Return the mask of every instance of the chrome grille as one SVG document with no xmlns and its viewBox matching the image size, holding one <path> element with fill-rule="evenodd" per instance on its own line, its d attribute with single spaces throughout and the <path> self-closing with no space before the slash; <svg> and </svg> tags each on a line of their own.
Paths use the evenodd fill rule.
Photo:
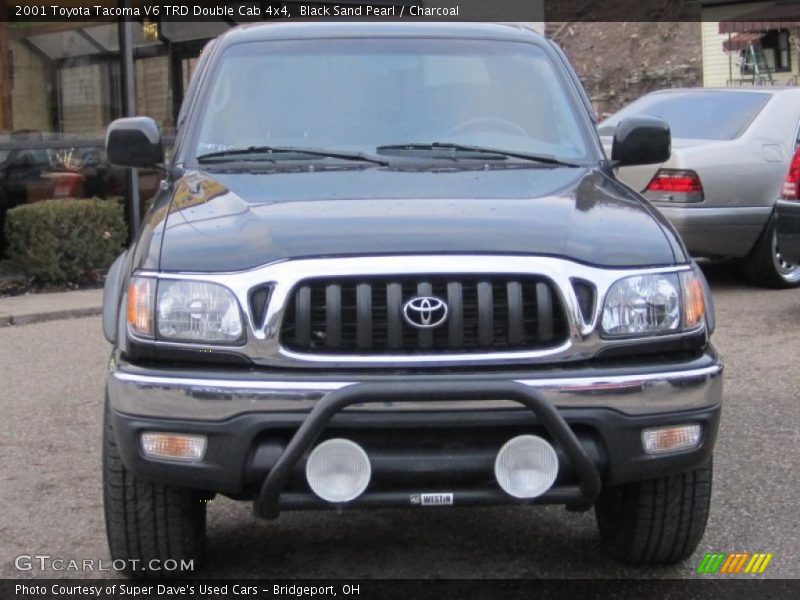
<svg viewBox="0 0 800 600">
<path fill-rule="evenodd" d="M 295 352 L 329 354 L 422 354 L 517 351 L 546 349 L 557 346 L 567 340 L 569 329 L 564 309 L 553 284 L 544 277 L 512 275 L 448 276 L 445 275 L 307 279 L 295 286 L 289 295 L 281 329 L 280 340 L 283 347 Z M 403 305 L 416 296 L 436 296 L 448 304 L 448 318 L 441 326 L 430 329 L 416 328 L 403 318 Z"/>
</svg>

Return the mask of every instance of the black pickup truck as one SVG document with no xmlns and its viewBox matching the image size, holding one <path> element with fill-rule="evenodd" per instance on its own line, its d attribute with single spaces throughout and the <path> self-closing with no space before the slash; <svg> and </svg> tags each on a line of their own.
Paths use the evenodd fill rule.
<svg viewBox="0 0 800 600">
<path fill-rule="evenodd" d="M 207 501 L 217 493 L 253 503 L 256 516 L 272 518 L 287 510 L 405 507 L 411 510 L 483 505 L 560 504 L 571 510 L 595 510 L 600 535 L 613 555 L 630 563 L 668 563 L 688 558 L 703 536 L 710 503 L 713 449 L 721 410 L 722 364 L 709 339 L 715 324 L 707 283 L 672 227 L 645 199 L 615 179 L 614 166 L 664 162 L 670 153 L 670 129 L 657 118 L 632 118 L 619 123 L 610 159 L 600 146 L 590 102 L 562 51 L 550 41 L 522 27 L 496 24 L 326 23 L 262 24 L 233 29 L 205 47 L 182 108 L 174 151 L 166 164 L 158 127 L 149 117 L 119 119 L 108 128 L 107 155 L 118 166 L 163 168 L 164 179 L 135 241 L 113 266 L 106 282 L 103 327 L 113 349 L 108 371 L 103 470 L 108 538 L 113 558 L 133 560 L 145 571 L 152 560 L 203 558 Z"/>
</svg>

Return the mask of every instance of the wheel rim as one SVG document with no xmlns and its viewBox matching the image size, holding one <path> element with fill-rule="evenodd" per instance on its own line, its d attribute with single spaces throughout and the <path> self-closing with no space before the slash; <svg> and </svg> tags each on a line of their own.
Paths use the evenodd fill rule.
<svg viewBox="0 0 800 600">
<path fill-rule="evenodd" d="M 778 275 L 787 282 L 792 283 L 800 282 L 800 265 L 793 264 L 785 260 L 782 256 L 777 241 L 777 237 L 776 233 L 773 233 L 772 240 L 772 260 Z"/>
</svg>

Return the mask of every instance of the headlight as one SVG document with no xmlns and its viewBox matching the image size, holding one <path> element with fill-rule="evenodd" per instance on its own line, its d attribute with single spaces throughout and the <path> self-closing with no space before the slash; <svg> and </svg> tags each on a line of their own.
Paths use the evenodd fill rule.
<svg viewBox="0 0 800 600">
<path fill-rule="evenodd" d="M 618 281 L 612 285 L 606 297 L 602 319 L 602 332 L 609 336 L 631 336 L 686 331 L 699 328 L 704 322 L 705 308 L 702 283 L 696 273 L 691 270 L 679 273 L 651 274 L 629 277 Z"/>
<path fill-rule="evenodd" d="M 604 333 L 615 336 L 624 336 L 660 333 L 679 330 L 681 324 L 680 295 L 678 276 L 674 274 L 652 274 L 625 278 L 613 284 L 607 295 L 603 315 L 602 326 Z"/>
<path fill-rule="evenodd" d="M 144 277 L 132 278 L 128 291 L 128 319 L 129 329 L 134 335 L 176 342 L 213 343 L 235 343 L 243 341 L 244 331 L 239 304 L 231 291 L 215 283 L 181 280 L 156 280 Z"/>
<path fill-rule="evenodd" d="M 211 283 L 177 280 L 160 280 L 158 285 L 157 304 L 157 331 L 159 338 L 172 341 L 207 342 L 218 342 L 231 343 L 239 341 L 242 337 L 243 329 L 241 316 L 238 303 L 231 291 L 220 285 Z"/>
</svg>

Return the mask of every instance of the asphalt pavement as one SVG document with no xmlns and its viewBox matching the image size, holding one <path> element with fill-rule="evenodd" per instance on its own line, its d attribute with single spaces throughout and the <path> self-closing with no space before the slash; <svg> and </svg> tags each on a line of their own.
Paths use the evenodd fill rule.
<svg viewBox="0 0 800 600">
<path fill-rule="evenodd" d="M 691 578 L 705 552 L 772 552 L 775 556 L 762 577 L 800 578 L 798 504 L 800 485 L 793 472 L 800 454 L 800 291 L 761 290 L 739 282 L 734 272 L 717 268 L 709 271 L 719 320 L 715 341 L 726 362 L 725 405 L 716 453 L 712 508 L 708 530 L 695 556 L 683 564 L 658 568 L 621 567 L 606 556 L 599 545 L 593 513 L 569 513 L 558 507 L 430 509 L 426 511 L 318 512 L 286 513 L 273 523 L 253 519 L 250 505 L 219 498 L 209 503 L 209 555 L 204 575 L 211 577 L 341 577 L 346 578 L 467 577 L 610 577 Z M 42 554 L 68 559 L 109 559 L 105 538 L 101 492 L 100 450 L 103 382 L 109 347 L 102 337 L 99 316 L 0 328 L 0 577 L 114 576 L 113 572 L 75 573 L 15 569 L 16 556 Z"/>
</svg>

